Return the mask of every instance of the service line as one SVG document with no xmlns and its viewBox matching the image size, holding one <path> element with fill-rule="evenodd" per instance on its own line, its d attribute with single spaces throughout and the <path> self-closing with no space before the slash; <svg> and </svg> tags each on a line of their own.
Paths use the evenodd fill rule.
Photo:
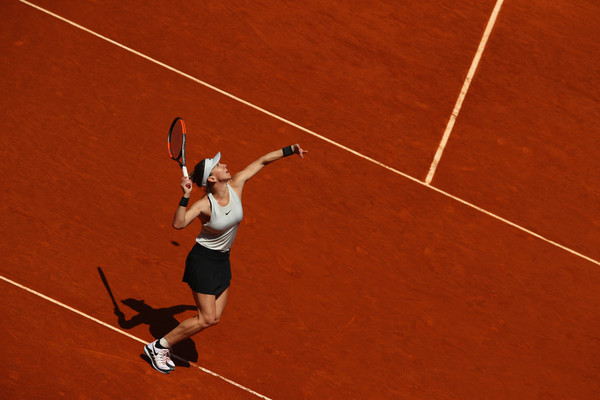
<svg viewBox="0 0 600 400">
<path fill-rule="evenodd" d="M 147 60 L 171 71 L 176 73 L 232 99 L 313 136 L 354 155 L 377 165 L 414 182 L 452 199 L 537 238 L 581 258 L 600 266 L 600 261 L 591 258 L 549 239 L 495 214 L 446 192 L 418 179 L 389 166 L 303 127 L 246 101 L 190 75 L 141 53 L 93 31 L 67 19 L 31 3 L 25 0 L 19 0 L 19 1 L 93 35 Z M 495 7 L 487 27 L 484 37 L 486 41 L 502 4 L 504 0 L 498 0 Z M 481 54 L 476 55 L 477 63 Z M 480 43 L 481 52 L 484 51 Z M 474 72 L 473 64 L 471 68 Z"/>
<path fill-rule="evenodd" d="M 483 35 L 471 65 L 460 92 L 454 108 L 448 122 L 441 141 L 436 152 L 425 181 L 428 186 L 431 183 L 440 160 L 453 128 L 474 75 L 476 71 L 483 52 L 494 25 L 503 2 L 503 0 L 497 0 L 497 1 Z"/>
</svg>

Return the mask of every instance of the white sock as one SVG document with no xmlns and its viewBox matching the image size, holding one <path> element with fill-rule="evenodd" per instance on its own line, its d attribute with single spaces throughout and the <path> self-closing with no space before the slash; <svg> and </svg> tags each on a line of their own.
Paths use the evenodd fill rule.
<svg viewBox="0 0 600 400">
<path fill-rule="evenodd" d="M 164 337 L 159 340 L 160 345 L 167 349 L 171 347 L 170 346 L 166 339 Z"/>
</svg>

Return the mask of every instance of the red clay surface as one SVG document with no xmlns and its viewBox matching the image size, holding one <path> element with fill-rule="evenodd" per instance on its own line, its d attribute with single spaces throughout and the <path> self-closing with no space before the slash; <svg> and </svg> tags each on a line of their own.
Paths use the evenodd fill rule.
<svg viewBox="0 0 600 400">
<path fill-rule="evenodd" d="M 600 393 L 599 267 L 418 184 L 361 159 L 15 0 L 2 4 L 1 42 L 2 156 L 2 275 L 114 326 L 120 327 L 97 269 L 103 269 L 117 301 L 135 299 L 119 306 L 129 323 L 120 329 L 147 341 L 194 312 L 168 309 L 193 302 L 181 278 L 184 259 L 200 226 L 196 222 L 183 232 L 169 226 L 180 193 L 178 168 L 166 155 L 166 130 L 174 115 L 185 117 L 189 132 L 190 161 L 220 152 L 233 172 L 267 152 L 298 141 L 310 151 L 307 159 L 288 158 L 269 166 L 249 184 L 244 194 L 245 217 L 232 253 L 233 275 L 231 295 L 222 323 L 194 337 L 179 352 L 196 363 L 272 399 L 341 399 L 596 398 Z M 292 9 L 266 3 L 183 4 L 166 6 L 159 2 L 40 2 L 36 4 L 418 178 L 424 179 L 494 3 L 430 3 L 407 6 L 373 3 L 353 8 L 316 2 Z M 562 1 L 530 9 L 521 1 L 505 5 L 432 184 L 598 260 L 599 178 L 592 161 L 598 158 L 598 73 L 594 73 L 598 6 Z M 3 281 L 1 336 L 11 341 L 0 371 L 8 398 L 155 398 L 160 397 L 257 398 L 198 369 L 181 367 L 167 377 L 156 372 L 141 358 L 142 344 Z"/>
</svg>

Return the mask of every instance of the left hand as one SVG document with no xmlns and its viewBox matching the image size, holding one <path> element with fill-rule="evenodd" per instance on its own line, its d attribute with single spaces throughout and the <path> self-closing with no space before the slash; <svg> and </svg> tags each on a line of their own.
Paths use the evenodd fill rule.
<svg viewBox="0 0 600 400">
<path fill-rule="evenodd" d="M 183 191 L 183 194 L 188 196 L 191 194 L 192 188 L 192 182 L 189 177 L 184 177 L 186 176 L 182 177 L 181 183 L 180 185 Z"/>
<path fill-rule="evenodd" d="M 301 158 L 304 158 L 304 154 L 307 153 L 308 153 L 308 151 L 301 148 L 299 144 L 294 144 L 293 146 L 292 144 L 292 149 L 294 153 L 294 154 L 298 154 Z"/>
</svg>

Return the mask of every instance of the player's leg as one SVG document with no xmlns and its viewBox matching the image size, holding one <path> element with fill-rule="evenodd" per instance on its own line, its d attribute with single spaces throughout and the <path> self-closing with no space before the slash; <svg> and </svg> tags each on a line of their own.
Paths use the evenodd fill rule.
<svg viewBox="0 0 600 400">
<path fill-rule="evenodd" d="M 192 292 L 199 313 L 194 317 L 186 319 L 182 322 L 174 329 L 162 338 L 145 346 L 144 350 L 150 359 L 153 367 L 161 373 L 168 373 L 175 369 L 175 364 L 170 358 L 170 350 L 173 345 L 205 329 L 218 323 L 217 312 L 217 301 L 215 296 Z M 221 314 L 224 306 L 225 297 L 219 303 L 219 309 Z"/>
<path fill-rule="evenodd" d="M 191 318 L 186 319 L 164 337 L 169 344 L 171 346 L 198 333 L 203 330 L 218 323 L 217 317 L 217 304 L 216 297 L 212 295 L 203 294 L 192 291 L 193 296 L 198 310 L 198 314 Z"/>
<path fill-rule="evenodd" d="M 227 302 L 229 292 L 229 288 L 228 288 L 221 294 L 219 296 L 216 300 L 216 322 L 218 323 L 221 319 L 223 313 Z"/>
</svg>

